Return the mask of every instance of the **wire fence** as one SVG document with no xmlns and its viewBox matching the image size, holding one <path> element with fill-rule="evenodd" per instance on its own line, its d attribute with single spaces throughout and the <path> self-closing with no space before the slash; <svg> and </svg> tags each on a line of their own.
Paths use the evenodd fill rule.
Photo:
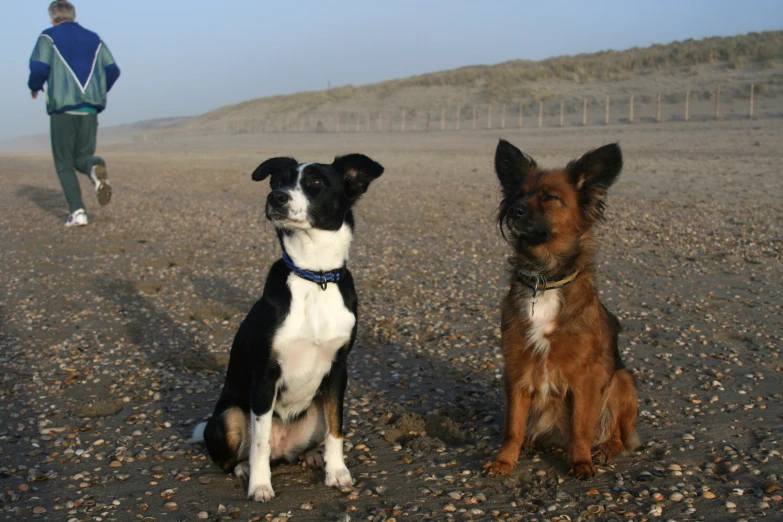
<svg viewBox="0 0 783 522">
<path fill-rule="evenodd" d="M 594 125 L 629 124 L 644 122 L 697 121 L 748 118 L 762 118 L 783 116 L 774 98 L 766 98 L 758 112 L 756 86 L 751 84 L 747 90 L 736 89 L 722 95 L 720 87 L 714 90 L 686 90 L 682 92 L 659 92 L 655 95 L 643 94 L 622 94 L 576 97 L 544 100 L 530 100 L 514 103 L 451 105 L 438 108 L 414 108 L 399 110 L 384 109 L 353 111 L 348 110 L 330 111 L 293 112 L 285 115 L 236 117 L 229 122 L 175 130 L 176 135 L 279 133 L 349 133 L 467 131 L 498 129 L 590 126 Z M 137 141 L 163 140 L 167 133 L 149 132 L 135 136 Z"/>
</svg>

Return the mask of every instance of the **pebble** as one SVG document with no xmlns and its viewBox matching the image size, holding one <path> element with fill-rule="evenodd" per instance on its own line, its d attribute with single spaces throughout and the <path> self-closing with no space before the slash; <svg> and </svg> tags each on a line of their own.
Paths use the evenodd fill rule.
<svg viewBox="0 0 783 522">
<path fill-rule="evenodd" d="M 205 511 L 199 511 L 196 516 L 197 516 L 197 518 L 201 520 L 205 520 L 209 518 L 209 513 Z"/>
<path fill-rule="evenodd" d="M 713 493 L 709 491 L 703 491 L 702 493 L 702 497 L 708 499 L 715 499 L 716 497 L 717 496 Z"/>
<path fill-rule="evenodd" d="M 684 495 L 683 494 L 678 492 L 673 492 L 669 497 L 669 499 L 675 502 L 679 502 L 683 500 L 684 499 Z"/>
</svg>

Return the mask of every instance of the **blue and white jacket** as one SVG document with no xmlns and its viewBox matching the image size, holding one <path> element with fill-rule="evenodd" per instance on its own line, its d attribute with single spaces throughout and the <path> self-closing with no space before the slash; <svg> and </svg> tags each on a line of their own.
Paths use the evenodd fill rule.
<svg viewBox="0 0 783 522">
<path fill-rule="evenodd" d="M 56 114 L 78 109 L 91 108 L 98 112 L 104 111 L 106 105 L 108 92 L 120 75 L 120 71 L 109 50 L 97 34 L 82 27 L 77 22 L 65 22 L 47 29 L 41 34 L 30 58 L 30 73 L 28 85 L 32 93 L 41 91 L 47 82 L 47 113 Z"/>
</svg>

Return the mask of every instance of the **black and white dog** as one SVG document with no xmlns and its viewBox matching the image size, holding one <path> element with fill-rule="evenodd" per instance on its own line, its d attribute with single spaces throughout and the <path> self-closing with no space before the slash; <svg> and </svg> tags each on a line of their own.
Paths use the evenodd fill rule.
<svg viewBox="0 0 783 522">
<path fill-rule="evenodd" d="M 357 298 L 351 274 L 346 267 L 354 226 L 352 206 L 383 171 L 383 167 L 363 154 L 352 154 L 335 158 L 333 164 L 299 163 L 291 158 L 283 157 L 266 160 L 253 172 L 252 179 L 258 182 L 271 176 L 271 190 L 266 201 L 266 216 L 275 226 L 283 251 L 282 259 L 274 263 L 269 272 L 263 294 L 239 327 L 232 346 L 224 387 L 210 421 L 197 425 L 192 441 L 205 441 L 210 457 L 225 470 L 248 482 L 248 498 L 262 503 L 274 498 L 270 466 L 271 461 L 295 459 L 303 453 L 308 466 L 325 468 L 326 486 L 344 487 L 352 485 L 352 477 L 343 459 L 343 403 L 347 380 L 347 356 L 354 343 L 357 326 Z M 322 441 L 324 446 L 323 452 L 317 447 Z"/>
</svg>

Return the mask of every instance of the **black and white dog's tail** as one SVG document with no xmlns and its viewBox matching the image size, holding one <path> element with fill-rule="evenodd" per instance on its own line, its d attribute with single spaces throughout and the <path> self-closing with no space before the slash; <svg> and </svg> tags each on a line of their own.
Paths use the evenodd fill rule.
<svg viewBox="0 0 783 522">
<path fill-rule="evenodd" d="M 195 426 L 190 439 L 187 442 L 190 444 L 197 444 L 205 442 L 204 435 L 205 430 L 208 422 L 202 422 Z"/>
</svg>

